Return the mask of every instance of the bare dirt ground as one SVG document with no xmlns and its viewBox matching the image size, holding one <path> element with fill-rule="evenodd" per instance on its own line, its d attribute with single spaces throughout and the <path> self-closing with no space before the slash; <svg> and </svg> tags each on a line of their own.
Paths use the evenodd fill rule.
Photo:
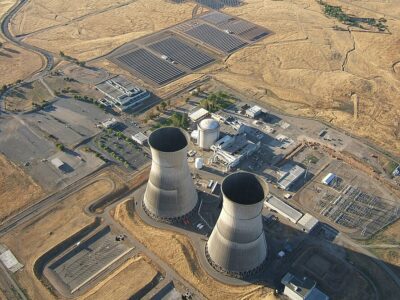
<svg viewBox="0 0 400 300">
<path fill-rule="evenodd" d="M 4 44 L 0 48 L 0 74 L 3 74 L 0 77 L 0 86 L 13 83 L 20 79 L 27 77 L 34 72 L 41 68 L 42 64 L 42 60 L 40 56 L 34 53 L 26 51 L 23 49 L 15 46 L 5 41 L 1 35 L 0 38 L 0 42 Z M 14 0 L 5 0 L 0 2 L 0 17 L 4 15 L 7 11 L 16 1 Z"/>
<path fill-rule="evenodd" d="M 27 83 L 17 88 L 14 88 L 10 94 L 5 98 L 5 106 L 8 111 L 15 111 L 13 112 L 21 111 L 25 111 L 33 109 L 33 104 L 41 105 L 47 101 L 51 100 L 52 96 L 46 87 L 39 81 L 36 81 L 32 83 Z"/>
<path fill-rule="evenodd" d="M 400 276 L 400 221 L 398 221 L 393 224 L 389 226 L 381 232 L 377 234 L 369 240 L 366 243 L 370 250 L 378 257 L 389 264 L 393 266 L 393 270 Z"/>
<path fill-rule="evenodd" d="M 129 299 L 133 295 L 150 283 L 157 274 L 157 270 L 149 263 L 147 258 L 142 256 L 139 256 L 132 258 L 125 263 L 107 278 L 99 284 L 87 294 L 81 297 L 81 299 L 95 300 L 122 299 Z M 129 279 L 129 285 L 127 280 L 127 279 Z"/>
<path fill-rule="evenodd" d="M 9 216 L 43 196 L 44 192 L 40 186 L 32 180 L 33 179 L 26 174 L 20 168 L 9 161 L 2 155 L 0 155 L 0 223 Z"/>
<path fill-rule="evenodd" d="M 194 4 L 190 3 L 179 5 L 167 2 L 163 0 L 145 0 L 129 1 L 131 4 L 107 10 L 103 12 L 106 0 L 97 3 L 93 1 L 93 10 L 97 9 L 99 12 L 77 21 L 73 21 L 63 26 L 53 28 L 30 35 L 24 40 L 28 43 L 33 44 L 56 53 L 62 51 L 67 55 L 71 56 L 80 60 L 88 60 L 105 54 L 127 42 L 137 38 L 165 28 L 190 18 Z M 28 10 L 20 14 L 20 18 L 24 18 L 27 28 L 35 28 L 35 24 L 41 21 L 41 13 Z M 52 1 L 54 5 L 53 10 L 53 14 L 62 14 L 62 8 L 66 2 L 58 1 Z M 75 7 L 79 11 L 86 2 L 74 0 L 75 1 L 68 1 L 68 6 Z M 30 5 L 42 6 L 49 1 L 41 0 L 31 0 Z M 15 32 L 19 32 L 17 28 L 21 22 L 16 20 L 13 27 Z M 50 26 L 53 21 L 48 24 L 41 24 L 41 27 Z M 107 1 L 112 3 L 115 1 Z"/>
<path fill-rule="evenodd" d="M 40 282 L 34 274 L 33 267 L 35 262 L 38 258 L 49 250 L 86 226 L 93 222 L 93 218 L 85 214 L 83 210 L 85 206 L 112 191 L 113 187 L 110 181 L 104 178 L 111 178 L 116 184 L 116 190 L 122 187 L 122 181 L 110 171 L 106 171 L 101 175 L 100 180 L 88 186 L 54 207 L 45 215 L 33 220 L 2 237 L 0 242 L 6 244 L 13 252 L 20 261 L 25 265 L 24 269 L 16 274 L 16 278 L 19 284 L 28 294 L 30 299 L 55 299 L 55 296 L 51 294 L 47 288 Z"/>
<path fill-rule="evenodd" d="M 172 267 L 184 278 L 190 283 L 195 286 L 209 299 L 258 299 L 267 295 L 271 290 L 261 286 L 255 285 L 251 285 L 243 287 L 236 287 L 223 284 L 211 278 L 200 266 L 193 248 L 189 239 L 183 235 L 168 231 L 155 228 L 143 223 L 137 215 L 131 215 L 128 207 L 127 202 L 117 206 L 115 211 L 114 218 L 120 222 L 126 229 L 142 243 Z M 169 246 L 165 247 L 166 242 Z"/>
</svg>

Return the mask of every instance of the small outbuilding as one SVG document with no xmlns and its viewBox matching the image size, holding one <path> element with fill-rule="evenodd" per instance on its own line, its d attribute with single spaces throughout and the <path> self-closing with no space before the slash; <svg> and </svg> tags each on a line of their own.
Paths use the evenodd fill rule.
<svg viewBox="0 0 400 300">
<path fill-rule="evenodd" d="M 58 158 L 55 158 L 51 160 L 51 162 L 57 169 L 61 169 L 64 165 L 64 162 Z"/>
<path fill-rule="evenodd" d="M 146 135 L 141 132 L 139 132 L 136 134 L 131 136 L 132 140 L 137 143 L 141 145 L 143 145 L 147 142 L 148 138 Z"/>
<path fill-rule="evenodd" d="M 319 222 L 317 218 L 308 213 L 307 212 L 298 222 L 297 224 L 300 226 L 303 231 L 309 233 L 317 226 Z"/>
</svg>

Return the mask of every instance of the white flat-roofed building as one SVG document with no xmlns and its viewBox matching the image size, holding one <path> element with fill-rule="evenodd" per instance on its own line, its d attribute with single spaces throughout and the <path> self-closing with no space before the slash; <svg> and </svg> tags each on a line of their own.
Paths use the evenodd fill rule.
<svg viewBox="0 0 400 300">
<path fill-rule="evenodd" d="M 308 213 L 306 213 L 298 222 L 297 224 L 301 227 L 303 231 L 309 233 L 316 227 L 319 222 L 317 218 Z"/>
<path fill-rule="evenodd" d="M 295 165 L 291 167 L 286 171 L 285 171 L 283 176 L 281 177 L 277 183 L 279 187 L 285 190 L 288 190 L 301 176 L 305 173 L 305 169 L 297 165 Z"/>
<path fill-rule="evenodd" d="M 109 119 L 105 121 L 102 122 L 102 126 L 107 129 L 110 128 L 111 128 L 117 124 L 118 123 L 117 119 L 113 118 Z"/>
<path fill-rule="evenodd" d="M 285 286 L 283 294 L 287 296 L 290 300 L 329 300 L 329 297 L 321 291 L 316 287 L 316 282 L 308 277 L 302 277 L 294 275 L 290 273 L 288 273 L 282 278 L 281 283 Z"/>
<path fill-rule="evenodd" d="M 321 183 L 325 184 L 326 185 L 330 185 L 333 180 L 336 179 L 337 176 L 336 175 L 332 173 L 328 173 L 322 180 Z"/>
<path fill-rule="evenodd" d="M 64 162 L 58 158 L 55 158 L 51 160 L 51 163 L 58 169 L 60 169 L 63 165 L 64 167 Z"/>
<path fill-rule="evenodd" d="M 118 75 L 99 84 L 95 87 L 107 97 L 103 99 L 121 111 L 137 106 L 147 99 L 151 96 L 149 92 L 141 87 L 137 86 L 123 77 L 123 76 Z"/>
<path fill-rule="evenodd" d="M 204 119 L 209 116 L 209 111 L 203 108 L 200 108 L 196 110 L 191 112 L 188 116 L 192 122 L 196 123 Z"/>
<path fill-rule="evenodd" d="M 262 112 L 262 108 L 256 105 L 254 106 L 253 106 L 246 110 L 246 115 L 251 118 L 255 118 L 261 114 Z"/>
<path fill-rule="evenodd" d="M 131 136 L 132 140 L 137 143 L 141 145 L 143 145 L 147 142 L 148 138 L 146 135 L 141 132 L 139 132 L 136 134 Z"/>
<path fill-rule="evenodd" d="M 7 269 L 13 273 L 14 273 L 22 268 L 23 266 L 17 259 L 11 251 L 12 250 L 7 249 L 4 245 L 0 245 L 0 260 L 1 262 Z"/>
<path fill-rule="evenodd" d="M 297 223 L 299 219 L 303 216 L 303 214 L 291 206 L 287 204 L 283 201 L 274 196 L 270 196 L 269 198 L 265 200 L 265 206 L 269 207 L 271 209 L 275 210 L 280 214 L 294 223 Z"/>
</svg>

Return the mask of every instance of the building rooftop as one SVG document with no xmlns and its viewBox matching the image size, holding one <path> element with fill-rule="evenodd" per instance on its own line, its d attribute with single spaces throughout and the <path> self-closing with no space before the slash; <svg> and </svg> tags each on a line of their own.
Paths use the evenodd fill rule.
<svg viewBox="0 0 400 300">
<path fill-rule="evenodd" d="M 283 175 L 279 181 L 278 180 L 278 185 L 283 189 L 287 189 L 305 173 L 305 169 L 297 165 L 291 166 L 293 165 L 285 165 L 285 166 L 281 168 L 281 172 Z"/>
<path fill-rule="evenodd" d="M 306 213 L 298 222 L 298 224 L 304 228 L 306 232 L 310 232 L 318 223 L 319 222 L 317 218 L 308 213 Z"/>
<path fill-rule="evenodd" d="M 203 108 L 201 108 L 197 110 L 192 112 L 188 115 L 190 119 L 194 122 L 196 122 L 202 119 L 208 115 L 209 113 L 209 111 Z"/>
<path fill-rule="evenodd" d="M 199 123 L 199 127 L 204 130 L 212 130 L 216 129 L 220 127 L 219 122 L 211 118 L 208 118 L 203 120 Z"/>
<path fill-rule="evenodd" d="M 274 196 L 270 196 L 270 198 L 266 200 L 267 205 L 270 207 L 277 210 L 280 213 L 285 215 L 291 219 L 295 222 L 297 222 L 303 215 L 303 214 L 291 206 L 287 204 L 283 201 Z"/>
<path fill-rule="evenodd" d="M 323 293 L 323 292 L 316 288 L 316 282 L 308 277 L 302 277 L 291 274 L 293 273 L 288 273 L 282 278 L 281 283 L 285 285 L 285 287 L 289 289 L 293 292 L 297 294 L 300 298 L 308 300 L 329 300 L 329 297 Z"/>
<path fill-rule="evenodd" d="M 57 168 L 61 168 L 64 164 L 64 162 L 58 158 L 55 158 L 51 160 L 51 163 Z"/>
</svg>

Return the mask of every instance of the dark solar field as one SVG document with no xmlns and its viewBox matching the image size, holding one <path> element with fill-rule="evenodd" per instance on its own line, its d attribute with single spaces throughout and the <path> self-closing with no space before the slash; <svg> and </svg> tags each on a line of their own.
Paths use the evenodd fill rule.
<svg viewBox="0 0 400 300">
<path fill-rule="evenodd" d="M 229 20 L 233 19 L 233 17 L 229 16 L 229 15 L 218 12 L 212 12 L 200 17 L 204 20 L 211 24 L 216 25 L 226 22 Z"/>
<path fill-rule="evenodd" d="M 153 44 L 147 47 L 154 50 L 163 55 L 167 56 L 180 64 L 181 64 L 192 70 L 195 70 L 209 63 L 214 61 L 214 59 L 208 55 L 185 43 L 173 37 L 170 37 L 166 39 Z"/>
<path fill-rule="evenodd" d="M 185 74 L 185 72 L 179 69 L 172 64 L 160 58 L 155 55 L 144 49 L 138 49 L 118 57 L 115 59 L 124 66 L 125 65 L 129 68 L 133 70 L 146 78 L 159 85 L 162 85 L 170 82 Z"/>
<path fill-rule="evenodd" d="M 243 0 L 195 0 L 195 2 L 204 6 L 214 9 L 220 9 L 227 6 L 237 6 L 241 5 L 242 1 Z M 171 0 L 176 3 L 182 3 L 187 2 L 189 1 L 181 0 Z"/>
<path fill-rule="evenodd" d="M 203 24 L 188 30 L 185 33 L 217 49 L 227 53 L 230 53 L 240 48 L 244 47 L 247 43 L 229 34 L 219 30 L 207 24 Z"/>
</svg>

